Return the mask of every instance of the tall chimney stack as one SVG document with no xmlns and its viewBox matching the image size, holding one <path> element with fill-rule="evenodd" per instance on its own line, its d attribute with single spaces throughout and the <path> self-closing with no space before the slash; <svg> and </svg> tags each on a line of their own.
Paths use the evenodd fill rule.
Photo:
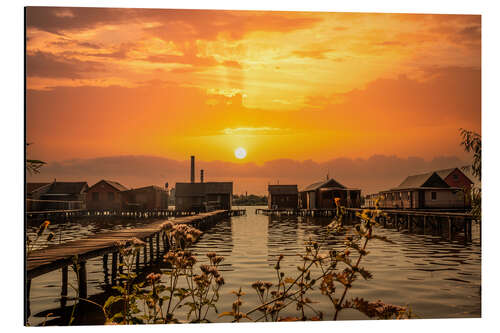
<svg viewBox="0 0 500 333">
<path fill-rule="evenodd" d="M 194 183 L 195 181 L 195 157 L 193 156 L 191 156 L 191 183 Z"/>
<path fill-rule="evenodd" d="M 203 183 L 204 181 L 204 171 L 202 168 L 200 171 L 200 182 Z"/>
</svg>

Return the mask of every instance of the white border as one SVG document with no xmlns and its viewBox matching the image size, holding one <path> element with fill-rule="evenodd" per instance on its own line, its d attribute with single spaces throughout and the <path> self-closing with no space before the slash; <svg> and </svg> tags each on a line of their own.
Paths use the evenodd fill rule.
<svg viewBox="0 0 500 333">
<path fill-rule="evenodd" d="M 445 330 L 469 332 L 483 330 L 490 331 L 498 321 L 497 307 L 499 270 L 498 250 L 499 222 L 496 218 L 495 192 L 500 186 L 497 175 L 500 169 L 498 161 L 499 141 L 498 133 L 500 106 L 498 100 L 499 52 L 500 19 L 498 1 L 421 0 L 417 1 L 383 0 L 318 1 L 314 0 L 302 1 L 290 0 L 279 2 L 257 0 L 242 2 L 217 0 L 207 1 L 156 1 L 106 0 L 82 1 L 66 0 L 4 2 L 0 12 L 2 25 L 2 70 L 1 91 L 3 111 L 1 124 L 2 146 L 8 151 L 2 154 L 2 186 L 1 190 L 3 249 L 2 297 L 1 308 L 4 329 L 27 329 L 22 326 L 23 317 L 22 284 L 23 279 L 22 230 L 22 205 L 24 122 L 23 101 L 24 97 L 23 76 L 23 6 L 80 6 L 113 7 L 166 8 L 289 10 L 306 11 L 339 11 L 427 13 L 482 14 L 483 57 L 482 66 L 483 81 L 482 134 L 485 138 L 484 148 L 483 193 L 483 226 L 483 319 L 433 320 L 417 320 L 409 322 L 373 322 L 369 321 L 341 322 L 262 324 L 229 325 L 225 324 L 161 326 L 141 326 L 140 330 L 172 330 L 179 332 L 202 330 L 228 332 L 236 328 L 243 332 L 259 330 L 335 330 L 415 332 Z M 137 330 L 137 327 L 92 327 L 92 330 Z M 86 330 L 90 327 L 74 327 L 76 331 Z M 50 332 L 59 328 L 44 328 Z"/>
</svg>

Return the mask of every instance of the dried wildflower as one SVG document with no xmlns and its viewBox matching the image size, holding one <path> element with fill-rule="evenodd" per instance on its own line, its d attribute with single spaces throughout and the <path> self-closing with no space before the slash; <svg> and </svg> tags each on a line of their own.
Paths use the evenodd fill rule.
<svg viewBox="0 0 500 333">
<path fill-rule="evenodd" d="M 255 282 L 251 285 L 252 287 L 252 288 L 256 289 L 260 288 L 263 284 L 263 282 L 261 281 L 257 281 Z"/>
<path fill-rule="evenodd" d="M 217 277 L 215 281 L 216 281 L 216 284 L 220 286 L 224 284 L 225 284 L 224 278 L 222 276 L 218 276 L 220 277 Z"/>
<path fill-rule="evenodd" d="M 41 224 L 37 233 L 38 237 L 39 236 L 47 229 L 50 224 L 50 221 L 47 220 L 45 221 Z"/>
<path fill-rule="evenodd" d="M 160 274 L 151 273 L 146 276 L 146 280 L 152 283 L 160 282 L 161 274 Z"/>
</svg>

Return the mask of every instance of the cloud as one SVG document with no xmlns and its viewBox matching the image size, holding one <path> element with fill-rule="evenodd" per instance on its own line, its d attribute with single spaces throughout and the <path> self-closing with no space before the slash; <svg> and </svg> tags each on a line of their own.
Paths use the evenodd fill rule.
<svg viewBox="0 0 500 333">
<path fill-rule="evenodd" d="M 196 170 L 204 169 L 206 181 L 234 181 L 235 194 L 244 192 L 264 194 L 267 190 L 267 184 L 279 182 L 281 184 L 298 184 L 300 188 L 319 180 L 325 179 L 327 174 L 346 186 L 354 188 L 361 188 L 365 194 L 396 186 L 403 181 L 406 176 L 434 170 L 465 165 L 463 161 L 456 157 L 450 156 L 440 156 L 428 161 L 418 157 L 403 158 L 398 156 L 374 155 L 366 159 L 335 158 L 321 163 L 310 160 L 300 161 L 289 159 L 272 160 L 260 165 L 252 163 L 236 163 L 217 161 L 196 161 Z M 85 159 L 79 159 L 57 162 L 52 162 L 44 166 L 41 173 L 30 177 L 27 181 L 50 181 L 55 178 L 60 181 L 81 180 L 87 181 L 91 185 L 103 178 L 118 181 L 129 187 L 138 187 L 153 184 L 162 186 L 166 182 L 174 186 L 175 182 L 182 182 L 189 181 L 189 160 L 181 161 L 160 157 L 138 156 L 120 156 Z"/>
<path fill-rule="evenodd" d="M 184 41 L 188 39 L 214 40 L 221 34 L 225 34 L 225 38 L 238 39 L 248 33 L 258 31 L 281 32 L 288 32 L 311 27 L 323 19 L 317 15 L 309 15 L 305 13 L 284 13 L 276 12 L 205 10 L 153 9 L 99 8 L 73 7 L 68 8 L 58 7 L 27 7 L 27 27 L 62 35 L 70 32 L 93 29 L 103 25 L 130 25 L 136 23 L 151 23 L 143 31 L 166 40 Z"/>
<path fill-rule="evenodd" d="M 289 134 L 291 129 L 285 129 L 269 127 L 242 127 L 238 128 L 226 128 L 221 132 L 227 135 L 274 135 Z"/>
<path fill-rule="evenodd" d="M 292 52 L 292 54 L 302 58 L 307 58 L 320 59 L 327 59 L 326 54 L 327 54 L 335 50 L 331 49 L 317 49 L 315 50 L 296 50 Z"/>
<path fill-rule="evenodd" d="M 98 71 L 105 72 L 106 70 L 102 63 L 91 61 L 83 61 L 73 58 L 62 56 L 61 55 L 57 56 L 51 53 L 46 52 L 36 51 L 36 52 L 27 54 L 27 77 L 34 77 L 59 78 L 66 78 L 75 79 L 80 78 L 91 72 Z"/>
</svg>

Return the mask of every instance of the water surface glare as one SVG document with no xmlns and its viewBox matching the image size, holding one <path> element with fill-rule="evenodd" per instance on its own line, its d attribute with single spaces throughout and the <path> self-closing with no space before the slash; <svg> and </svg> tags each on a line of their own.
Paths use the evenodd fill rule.
<svg viewBox="0 0 500 333">
<path fill-rule="evenodd" d="M 392 240 L 394 245 L 377 240 L 370 241 L 368 247 L 369 255 L 362 260 L 362 266 L 372 272 L 374 279 L 367 281 L 356 279 L 348 296 L 365 298 L 372 301 L 381 300 L 388 303 L 410 307 L 413 313 L 422 318 L 475 318 L 481 316 L 481 249 L 479 239 L 479 228 L 473 224 L 472 243 L 465 243 L 462 235 L 458 234 L 452 242 L 437 236 L 400 232 L 393 229 L 376 228 L 376 233 Z M 298 276 L 297 266 L 300 262 L 299 253 L 303 253 L 305 243 L 309 238 L 322 242 L 327 249 L 343 249 L 343 236 L 326 235 L 325 227 L 332 219 L 284 216 L 278 217 L 255 214 L 255 207 L 245 207 L 248 215 L 235 217 L 222 221 L 204 233 L 192 249 L 201 263 L 209 262 L 205 254 L 213 251 L 225 257 L 220 270 L 225 280 L 225 285 L 221 288 L 220 299 L 217 305 L 219 312 L 229 311 L 235 298 L 231 291 L 241 287 L 245 293 L 242 310 L 247 311 L 259 304 L 251 284 L 258 280 L 276 282 L 275 262 L 280 253 L 285 256 L 282 266 L 287 275 Z M 35 278 L 32 283 L 30 324 L 35 325 L 42 323 L 47 313 L 51 312 L 56 316 L 65 316 L 57 311 L 60 301 L 61 274 L 59 270 Z M 62 242 L 101 231 L 130 227 L 148 221 L 118 220 L 82 221 L 50 226 L 58 238 L 61 233 Z M 105 299 L 110 288 L 105 285 L 101 258 L 95 258 L 87 263 L 88 293 L 98 299 Z M 331 319 L 333 313 L 331 303 L 315 289 L 311 294 L 315 309 L 324 313 L 326 319 Z M 368 318 L 354 310 L 341 311 L 340 320 Z M 81 323 L 98 324 L 102 320 L 96 311 L 95 315 L 88 314 Z M 209 320 L 221 322 L 230 321 L 230 317 L 217 318 L 217 314 L 211 312 Z M 296 310 L 292 307 L 287 311 L 282 312 L 283 316 L 296 315 Z M 74 277 L 70 269 L 70 283 Z M 36 229 L 33 225 L 29 233 Z M 69 294 L 74 295 L 70 287 Z"/>
</svg>

